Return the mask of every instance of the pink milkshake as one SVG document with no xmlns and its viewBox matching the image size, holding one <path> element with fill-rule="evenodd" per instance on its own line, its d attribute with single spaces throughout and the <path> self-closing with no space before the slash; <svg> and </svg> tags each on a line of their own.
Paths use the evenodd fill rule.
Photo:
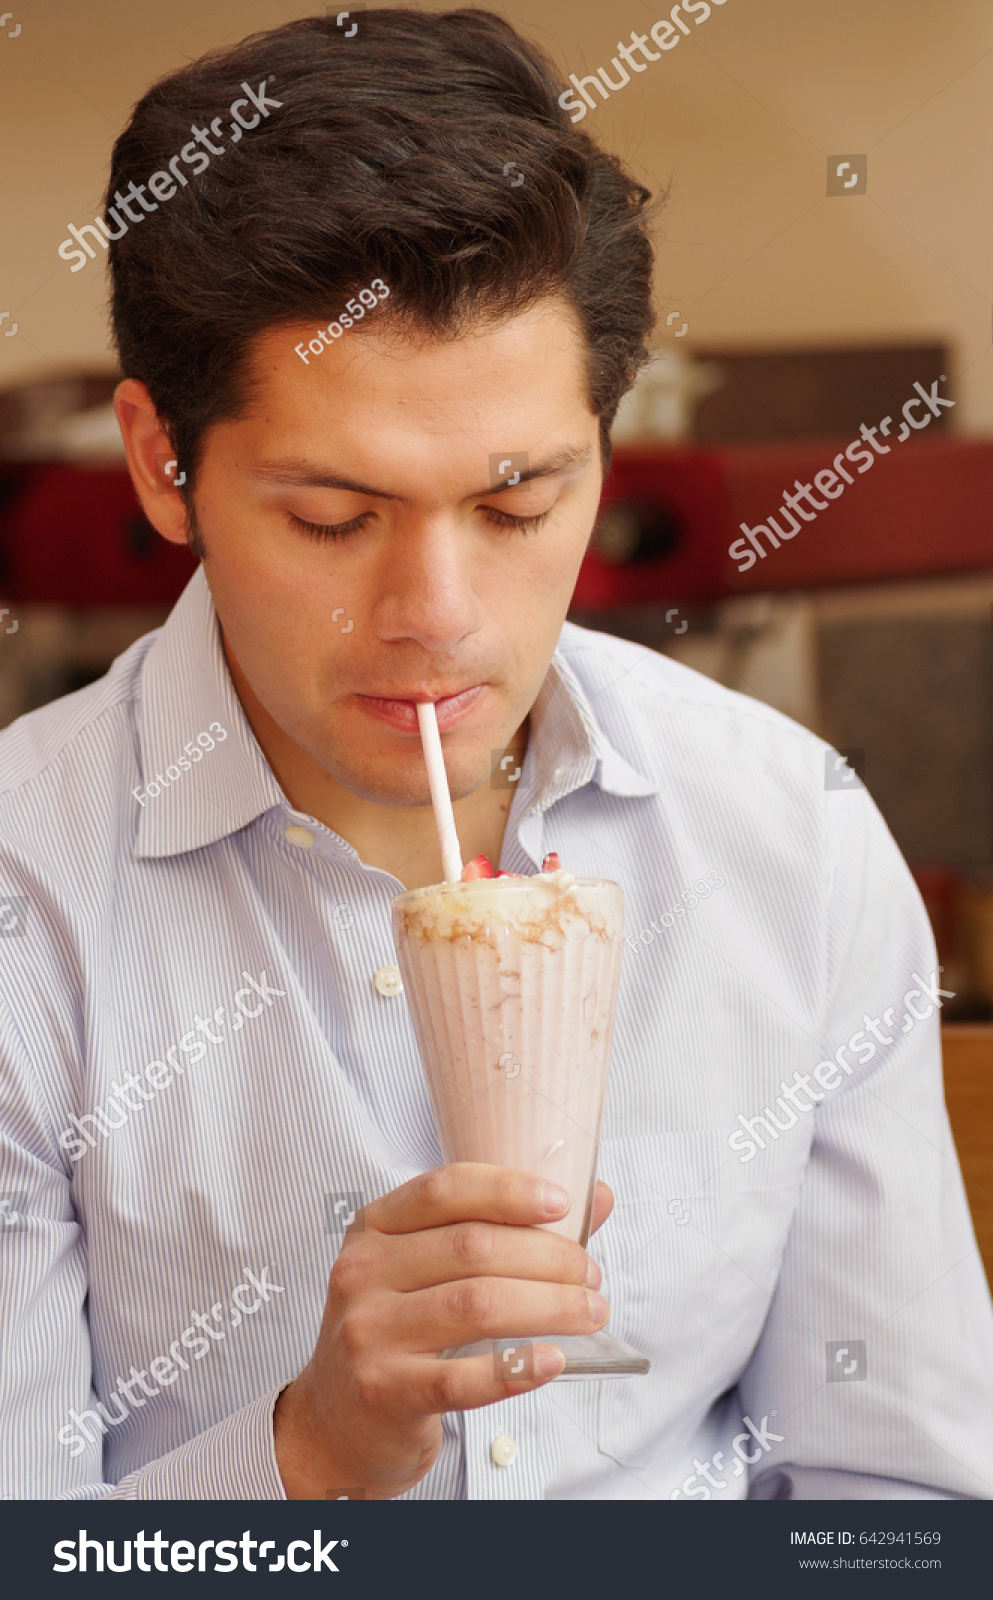
<svg viewBox="0 0 993 1600">
<path fill-rule="evenodd" d="M 492 876 L 488 861 L 479 857 L 464 870 L 469 881 L 445 883 L 404 893 L 393 901 L 393 931 L 411 1017 L 427 1079 L 446 1161 L 479 1161 L 528 1171 L 564 1186 L 573 1204 L 565 1219 L 541 1225 L 585 1246 L 590 1235 L 600 1132 L 623 947 L 623 894 L 616 882 L 571 877 L 552 856 L 536 877 Z M 642 1375 L 651 1364 L 635 1350 L 603 1331 L 587 1336 L 553 1336 L 567 1357 L 559 1380 Z M 449 1358 L 493 1352 L 497 1362 L 529 1340 L 478 1342 L 442 1353 Z"/>
<path fill-rule="evenodd" d="M 527 878 L 508 876 L 433 886 L 404 893 L 393 901 L 393 928 L 407 999 L 447 1161 L 480 1161 L 522 1169 L 561 1184 L 570 1195 L 572 1207 L 566 1218 L 543 1226 L 585 1245 L 590 1232 L 598 1147 L 623 946 L 623 894 L 617 883 L 577 878 L 560 869 Z"/>
</svg>

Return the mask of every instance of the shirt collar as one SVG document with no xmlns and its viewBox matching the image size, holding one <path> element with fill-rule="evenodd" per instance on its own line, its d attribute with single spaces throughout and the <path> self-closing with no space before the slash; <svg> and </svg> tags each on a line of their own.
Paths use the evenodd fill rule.
<svg viewBox="0 0 993 1600">
<path fill-rule="evenodd" d="M 136 712 L 136 731 L 141 782 L 135 799 L 139 809 L 136 854 L 141 857 L 164 857 L 208 846 L 247 826 L 275 807 L 289 803 L 267 762 L 241 706 L 224 655 L 216 610 L 201 566 L 194 575 L 147 654 L 142 668 Z M 608 793 L 626 797 L 656 794 L 659 787 L 637 771 L 613 748 L 594 716 L 590 702 L 559 647 L 555 653 L 531 713 L 529 744 L 517 802 L 544 810 L 568 794 L 592 782 Z M 197 740 L 202 733 L 215 741 L 211 750 Z"/>
<path fill-rule="evenodd" d="M 594 716 L 592 705 L 559 644 L 531 712 L 528 752 L 521 781 L 529 791 L 521 797 L 525 805 L 545 810 L 569 794 L 592 782 L 605 792 L 624 797 L 656 795 L 660 785 L 640 773 L 617 751 Z"/>
<path fill-rule="evenodd" d="M 142 780 L 136 853 L 142 857 L 163 857 L 210 845 L 246 826 L 277 805 L 285 803 L 285 796 L 267 763 L 242 708 L 224 657 L 218 620 L 202 566 L 192 578 L 143 661 L 136 717 L 139 766 Z M 197 743 L 201 733 L 214 741 L 213 750 Z M 180 757 L 191 763 L 188 769 L 180 765 Z M 227 736 L 219 740 L 218 728 Z"/>
</svg>

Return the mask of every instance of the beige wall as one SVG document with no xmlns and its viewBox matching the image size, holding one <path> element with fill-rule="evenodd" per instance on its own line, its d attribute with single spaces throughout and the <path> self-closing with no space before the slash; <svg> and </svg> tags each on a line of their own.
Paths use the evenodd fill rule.
<svg viewBox="0 0 993 1600">
<path fill-rule="evenodd" d="M 993 428 L 993 4 L 980 0 L 728 0 L 692 33 L 583 123 L 630 164 L 650 187 L 673 178 L 676 186 L 659 258 L 658 301 L 663 313 L 677 308 L 691 325 L 686 343 L 805 343 L 945 337 L 954 344 L 960 427 Z M 73 275 L 56 254 L 69 222 L 90 221 L 97 210 L 112 142 L 134 101 L 152 80 L 206 49 L 319 8 L 240 0 L 29 0 L 7 0 L 23 30 L 17 40 L 0 36 L 3 226 L 0 230 L 0 305 L 20 324 L 16 337 L 0 339 L 0 382 L 109 358 L 100 263 Z M 661 1 L 537 0 L 505 12 L 571 72 L 608 68 L 618 42 L 667 14 Z M 826 156 L 855 151 L 869 154 L 868 196 L 826 199 Z"/>
</svg>

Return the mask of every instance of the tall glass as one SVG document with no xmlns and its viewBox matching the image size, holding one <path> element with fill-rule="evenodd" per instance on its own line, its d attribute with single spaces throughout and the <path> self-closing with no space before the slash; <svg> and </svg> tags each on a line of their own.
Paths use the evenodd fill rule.
<svg viewBox="0 0 993 1600">
<path fill-rule="evenodd" d="M 591 1227 L 600 1132 L 623 947 L 623 894 L 618 884 L 606 880 L 576 879 L 560 870 L 527 878 L 507 877 L 417 889 L 396 896 L 392 908 L 393 930 L 404 986 L 446 1161 L 477 1161 L 524 1169 L 567 1189 L 573 1204 L 565 1219 L 541 1225 L 587 1246 Z M 565 1378 L 624 1376 L 648 1371 L 649 1360 L 603 1331 L 587 1336 L 540 1336 L 566 1353 Z M 449 1357 L 488 1352 L 492 1340 L 444 1352 Z"/>
</svg>

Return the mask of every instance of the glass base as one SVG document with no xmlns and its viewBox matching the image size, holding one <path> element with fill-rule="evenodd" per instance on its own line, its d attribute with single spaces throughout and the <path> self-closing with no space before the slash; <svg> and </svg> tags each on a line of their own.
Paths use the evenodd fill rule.
<svg viewBox="0 0 993 1600">
<path fill-rule="evenodd" d="M 594 1334 L 582 1336 L 543 1336 L 539 1339 L 521 1340 L 520 1347 L 541 1343 L 550 1343 L 561 1349 L 566 1357 L 566 1366 L 554 1381 L 623 1377 L 646 1374 L 650 1369 L 651 1361 L 620 1340 L 602 1330 Z M 484 1340 L 442 1352 L 442 1359 L 454 1359 L 489 1354 L 494 1351 L 494 1340 Z M 499 1345 L 513 1344 L 508 1340 L 500 1340 Z"/>
</svg>

